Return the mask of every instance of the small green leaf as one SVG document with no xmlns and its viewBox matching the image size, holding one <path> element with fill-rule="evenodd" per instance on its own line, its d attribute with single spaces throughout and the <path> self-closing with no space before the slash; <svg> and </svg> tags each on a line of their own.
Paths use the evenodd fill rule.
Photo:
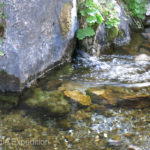
<svg viewBox="0 0 150 150">
<path fill-rule="evenodd" d="M 0 3 L 0 8 L 1 8 L 5 5 L 3 3 Z"/>
<path fill-rule="evenodd" d="M 5 54 L 4 53 L 0 51 L 0 56 L 4 56 Z"/>
<path fill-rule="evenodd" d="M 85 30 L 86 36 L 91 37 L 89 36 L 94 36 L 95 34 L 94 28 L 93 30 L 91 27 L 87 27 L 83 30 Z"/>
<path fill-rule="evenodd" d="M 101 24 L 103 23 L 103 17 L 100 15 L 96 15 L 97 21 L 100 25 Z"/>
<path fill-rule="evenodd" d="M 91 28 L 89 27 L 84 28 L 86 29 L 79 29 L 77 33 L 77 37 L 79 40 L 83 40 L 84 38 L 94 36 L 95 35 L 95 31 Z"/>
<path fill-rule="evenodd" d="M 79 40 L 83 40 L 86 36 L 84 32 L 84 30 L 80 29 L 79 29 L 77 33 L 77 37 Z"/>
<path fill-rule="evenodd" d="M 85 10 L 81 11 L 80 12 L 82 16 L 86 16 L 87 12 L 86 8 Z"/>
</svg>

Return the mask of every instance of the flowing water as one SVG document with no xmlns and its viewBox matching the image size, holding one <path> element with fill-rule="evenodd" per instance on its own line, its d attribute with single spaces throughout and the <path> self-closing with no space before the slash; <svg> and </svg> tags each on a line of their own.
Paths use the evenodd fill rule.
<svg viewBox="0 0 150 150">
<path fill-rule="evenodd" d="M 101 105 L 99 109 L 92 109 L 92 107 L 84 107 L 76 105 L 71 100 L 72 110 L 68 115 L 62 116 L 50 116 L 45 110 L 37 109 L 32 109 L 25 106 L 24 103 L 28 97 L 20 95 L 19 98 L 21 102 L 15 108 L 7 109 L 7 103 L 5 103 L 6 107 L 0 110 L 0 149 L 30 150 L 91 150 L 125 150 L 130 146 L 136 146 L 144 150 L 150 150 L 150 108 L 146 105 L 143 107 L 118 107 Z M 77 50 L 77 54 L 78 54 L 71 64 L 67 64 L 46 75 L 43 79 L 39 79 L 33 88 L 41 89 L 41 91 L 54 91 L 60 88 L 64 87 L 68 90 L 78 90 L 85 93 L 85 90 L 90 87 L 95 87 L 111 85 L 118 85 L 124 87 L 145 87 L 150 85 L 150 61 L 140 60 L 138 62 L 134 56 L 124 55 L 104 55 L 99 58 L 89 56 L 88 54 Z M 2 106 L 4 106 L 3 102 Z"/>
</svg>

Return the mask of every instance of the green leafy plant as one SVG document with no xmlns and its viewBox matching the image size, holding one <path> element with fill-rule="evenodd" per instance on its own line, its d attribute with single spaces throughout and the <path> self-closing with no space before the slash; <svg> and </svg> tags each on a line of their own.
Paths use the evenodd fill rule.
<svg viewBox="0 0 150 150">
<path fill-rule="evenodd" d="M 95 34 L 94 28 L 93 30 L 91 27 L 87 27 L 83 29 L 79 29 L 77 33 L 77 35 L 78 39 L 82 40 L 83 39 L 86 37 L 94 36 Z"/>
<path fill-rule="evenodd" d="M 0 51 L 0 56 L 4 56 L 5 54 L 4 53 Z"/>
<path fill-rule="evenodd" d="M 106 28 L 110 29 L 116 27 L 114 28 L 118 28 L 120 21 L 114 8 L 114 5 L 106 0 L 105 2 L 106 3 L 101 5 L 100 2 L 96 2 L 93 0 L 85 0 L 83 3 L 81 8 L 80 9 L 80 13 L 81 15 L 84 19 L 86 24 L 83 28 L 78 30 L 77 34 L 77 38 L 80 40 L 82 40 L 87 37 L 90 37 L 95 35 L 95 30 L 98 25 L 103 23 L 104 22 L 106 26 Z"/>
<path fill-rule="evenodd" d="M 133 16 L 140 19 L 144 19 L 145 17 L 146 10 L 146 6 L 147 0 L 126 0 L 126 3 Z"/>
<path fill-rule="evenodd" d="M 103 10 L 103 14 L 105 21 L 106 27 L 110 29 L 111 28 L 116 27 L 114 28 L 118 28 L 118 26 L 120 22 L 120 20 L 114 8 L 115 7 L 114 4 L 109 3 L 108 5 L 107 3 L 105 8 L 103 8 L 104 12 Z"/>
<path fill-rule="evenodd" d="M 85 37 L 89 37 L 95 35 L 94 26 L 99 24 L 103 23 L 103 18 L 101 14 L 101 7 L 99 3 L 94 2 L 94 0 L 85 0 L 85 2 L 83 4 L 83 10 L 80 11 L 81 16 L 83 16 L 84 17 L 86 22 L 86 26 L 82 29 L 79 29 L 77 33 L 77 38 L 80 40 L 84 39 Z"/>
</svg>

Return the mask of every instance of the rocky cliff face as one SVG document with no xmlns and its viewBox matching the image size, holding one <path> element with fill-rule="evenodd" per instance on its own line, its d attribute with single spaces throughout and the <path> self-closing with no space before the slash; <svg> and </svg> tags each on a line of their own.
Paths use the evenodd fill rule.
<svg viewBox="0 0 150 150">
<path fill-rule="evenodd" d="M 34 79 L 35 79 L 45 71 L 52 68 L 57 64 L 61 63 L 70 59 L 74 44 L 74 40 L 73 40 L 77 27 L 77 19 L 76 0 L 44 0 L 46 1 L 38 0 L 5 0 L 4 3 L 4 11 L 7 16 L 5 20 L 5 25 L 3 39 L 2 43 L 0 45 L 0 50 L 6 55 L 0 57 L 0 90 L 5 91 L 20 91 L 26 85 Z"/>
</svg>

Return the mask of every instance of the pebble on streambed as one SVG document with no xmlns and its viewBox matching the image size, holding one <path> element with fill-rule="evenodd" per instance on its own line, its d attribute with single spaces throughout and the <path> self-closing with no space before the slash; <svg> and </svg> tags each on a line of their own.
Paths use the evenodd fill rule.
<svg viewBox="0 0 150 150">
<path fill-rule="evenodd" d="M 68 97 L 72 99 L 77 102 L 78 102 L 83 105 L 86 106 L 88 106 L 92 104 L 91 101 L 91 100 L 90 96 L 86 95 L 85 96 L 82 92 L 75 90 L 77 91 L 64 91 L 64 94 Z"/>
</svg>

